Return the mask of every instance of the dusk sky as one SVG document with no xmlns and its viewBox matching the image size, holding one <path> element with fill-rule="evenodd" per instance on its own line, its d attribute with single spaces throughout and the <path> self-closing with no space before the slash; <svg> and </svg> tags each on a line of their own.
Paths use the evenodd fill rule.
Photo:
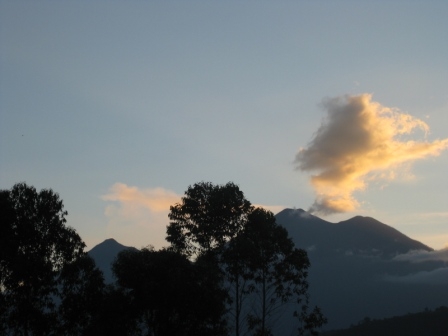
<svg viewBox="0 0 448 336">
<path fill-rule="evenodd" d="M 157 248 L 164 246 L 169 207 L 179 201 L 187 187 L 197 182 L 237 183 L 249 201 L 277 212 L 287 207 L 311 210 L 325 220 L 336 222 L 359 215 L 372 217 L 437 250 L 448 245 L 448 1 L 441 1 L 167 1 L 0 1 L 0 189 L 7 189 L 22 181 L 39 189 L 50 188 L 59 193 L 68 212 L 67 224 L 75 228 L 89 248 L 112 236 L 122 244 L 139 248 L 150 244 Z"/>
</svg>

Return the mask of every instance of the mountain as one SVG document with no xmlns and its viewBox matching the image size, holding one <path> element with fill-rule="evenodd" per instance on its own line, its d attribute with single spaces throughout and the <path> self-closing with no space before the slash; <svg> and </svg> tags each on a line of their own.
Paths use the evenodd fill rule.
<svg viewBox="0 0 448 336">
<path fill-rule="evenodd" d="M 92 248 L 88 253 L 95 261 L 97 266 L 103 273 L 106 283 L 111 283 L 114 281 L 111 267 L 117 255 L 122 251 L 128 249 L 132 249 L 137 250 L 136 248 L 132 247 L 125 246 L 119 243 L 115 239 L 110 238 Z"/>
<path fill-rule="evenodd" d="M 301 209 L 285 209 L 276 215 L 277 222 L 286 228 L 298 247 L 306 249 L 322 256 L 329 255 L 342 254 L 349 255 L 353 254 L 369 256 L 378 256 L 389 257 L 408 252 L 412 250 L 419 250 L 432 251 L 432 248 L 425 245 L 406 236 L 395 229 L 370 217 L 357 216 L 345 221 L 334 224 L 321 219 L 308 213 Z"/>
<path fill-rule="evenodd" d="M 436 285 L 425 281 L 430 279 L 431 274 L 447 269 L 442 261 L 431 261 L 415 263 L 393 259 L 398 255 L 402 255 L 418 250 L 431 253 L 433 249 L 408 237 L 391 227 L 372 218 L 359 216 L 337 223 L 328 222 L 299 209 L 285 209 L 276 215 L 277 222 L 286 228 L 297 247 L 307 250 L 311 265 L 309 272 L 310 294 L 313 303 L 321 307 L 329 322 L 325 329 L 334 329 L 345 328 L 362 320 L 366 317 L 377 319 L 421 311 L 427 307 L 432 309 L 448 304 L 448 281 Z"/>
<path fill-rule="evenodd" d="M 430 255 L 434 252 L 430 247 L 410 238 L 391 227 L 372 218 L 359 216 L 337 223 L 331 223 L 300 209 L 285 209 L 276 215 L 277 222 L 286 228 L 297 247 L 307 250 L 311 265 L 308 276 L 311 305 L 318 305 L 328 319 L 326 330 L 346 328 L 367 318 L 379 319 L 419 312 L 426 308 L 431 309 L 448 305 L 448 268 L 442 260 L 429 260 L 422 262 L 412 262 L 404 258 L 394 258 L 398 255 L 413 255 L 417 250 Z M 124 246 L 112 239 L 108 239 L 88 252 L 103 272 L 108 283 L 113 282 L 110 266 L 119 252 L 130 247 Z M 277 323 L 284 325 L 286 330 L 293 330 L 285 323 Z M 286 335 L 284 331 L 276 333 Z"/>
</svg>

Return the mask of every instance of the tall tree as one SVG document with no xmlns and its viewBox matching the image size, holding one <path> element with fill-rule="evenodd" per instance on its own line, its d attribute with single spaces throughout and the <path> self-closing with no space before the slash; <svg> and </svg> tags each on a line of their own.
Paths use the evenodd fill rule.
<svg viewBox="0 0 448 336">
<path fill-rule="evenodd" d="M 318 314 L 310 315 L 308 311 L 308 298 L 307 294 L 308 284 L 306 280 L 309 261 L 306 252 L 295 247 L 286 230 L 277 224 L 272 213 L 260 208 L 254 208 L 235 184 L 230 182 L 225 185 L 214 185 L 210 183 L 201 182 L 189 187 L 180 203 L 171 207 L 169 217 L 171 221 L 167 229 L 167 239 L 171 244 L 171 249 L 182 253 L 192 259 L 209 252 L 215 256 L 215 262 L 224 273 L 230 305 L 229 312 L 233 323 L 232 328 L 237 336 L 244 331 L 247 322 L 252 332 L 261 335 L 268 335 L 270 331 L 269 319 L 287 303 L 293 302 L 299 307 L 300 313 L 295 314 L 303 324 L 303 330 L 311 330 L 322 325 Z M 252 302 L 252 313 L 248 313 L 248 297 Z"/>
<path fill-rule="evenodd" d="M 222 246 L 241 231 L 244 225 L 245 219 L 251 207 L 250 202 L 245 198 L 243 193 L 238 186 L 230 182 L 224 185 L 215 185 L 209 182 L 201 182 L 188 187 L 181 202 L 170 207 L 170 211 L 169 215 L 170 223 L 167 228 L 167 235 L 166 240 L 171 244 L 171 248 L 193 258 Z"/>
<path fill-rule="evenodd" d="M 167 241 L 171 243 L 171 249 L 179 252 L 191 258 L 195 258 L 208 253 L 214 253 L 218 259 L 214 260 L 215 264 L 219 264 L 220 269 L 225 269 L 225 275 L 228 285 L 228 292 L 231 305 L 230 313 L 233 317 L 235 333 L 239 336 L 241 309 L 246 289 L 246 274 L 243 274 L 245 269 L 242 260 L 244 246 L 236 243 L 236 237 L 244 228 L 248 215 L 253 207 L 236 184 L 229 182 L 224 185 L 215 185 L 210 182 L 201 182 L 188 187 L 181 202 L 170 207 L 169 219 L 170 223 L 167 229 Z M 209 254 L 208 259 L 212 259 Z"/>
<path fill-rule="evenodd" d="M 219 256 L 221 266 L 224 271 L 224 276 L 226 280 L 230 306 L 228 310 L 233 330 L 236 336 L 238 336 L 245 330 L 244 310 L 244 306 L 250 293 L 254 291 L 254 286 L 252 285 L 253 275 L 250 265 L 251 247 L 245 241 L 244 235 L 241 234 L 231 239 L 223 248 Z"/>
<path fill-rule="evenodd" d="M 292 304 L 300 310 L 301 314 L 294 313 L 304 324 L 303 330 L 298 331 L 312 331 L 324 323 L 323 319 L 319 320 L 318 309 L 308 315 L 308 286 L 307 277 L 310 264 L 306 251 L 295 247 L 285 228 L 277 224 L 273 212 L 260 208 L 255 208 L 249 215 L 245 229 L 240 234 L 240 243 L 246 247 L 247 254 L 243 260 L 247 260 L 248 266 L 252 275 L 251 282 L 252 292 L 256 299 L 252 301 L 251 313 L 248 315 L 249 327 L 257 335 L 272 335 L 272 320 L 284 313 L 284 309 Z"/>
<path fill-rule="evenodd" d="M 2 328 L 15 334 L 26 335 L 48 335 L 60 333 L 59 325 L 58 306 L 63 299 L 61 289 L 73 280 L 64 276 L 73 272 L 63 272 L 64 269 L 87 257 L 84 251 L 85 245 L 75 230 L 65 225 L 67 213 L 64 209 L 63 203 L 58 194 L 49 189 L 44 189 L 37 193 L 35 188 L 19 182 L 9 190 L 0 191 L 1 206 L 0 221 L 1 238 L 0 255 L 0 288 L 3 307 L 1 314 Z M 74 287 L 65 287 L 64 294 L 68 294 Z M 97 273 L 100 284 L 102 280 L 101 274 Z M 94 268 L 82 268 L 88 272 Z M 78 275 L 87 273 L 77 272 Z M 82 315 L 83 309 L 78 312 Z"/>
</svg>

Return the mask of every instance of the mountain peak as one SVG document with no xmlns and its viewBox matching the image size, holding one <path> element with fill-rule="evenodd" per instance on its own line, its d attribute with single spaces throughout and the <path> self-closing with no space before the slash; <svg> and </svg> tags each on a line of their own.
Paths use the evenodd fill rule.
<svg viewBox="0 0 448 336">
<path fill-rule="evenodd" d="M 413 240 L 395 229 L 371 217 L 357 216 L 338 223 L 334 223 L 328 222 L 301 209 L 285 209 L 276 215 L 277 222 L 286 228 L 293 239 L 297 246 L 306 249 L 311 249 L 321 254 L 330 255 L 334 253 L 345 253 L 348 251 L 355 253 L 371 254 L 373 250 L 376 254 L 380 254 L 386 257 L 400 253 L 405 253 L 411 250 L 422 250 L 431 251 L 431 248 L 417 241 Z"/>
<path fill-rule="evenodd" d="M 112 283 L 113 279 L 111 268 L 111 266 L 114 261 L 116 257 L 121 251 L 129 249 L 133 250 L 137 250 L 136 248 L 123 245 L 118 242 L 113 238 L 109 238 L 92 248 L 88 253 L 95 261 L 98 268 L 103 271 L 104 276 L 107 283 Z"/>
</svg>

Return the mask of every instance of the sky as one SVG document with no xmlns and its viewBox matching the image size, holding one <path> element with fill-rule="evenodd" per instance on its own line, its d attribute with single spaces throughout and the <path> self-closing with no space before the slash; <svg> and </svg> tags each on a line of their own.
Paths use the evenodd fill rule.
<svg viewBox="0 0 448 336">
<path fill-rule="evenodd" d="M 20 181 L 39 188 L 51 188 L 60 195 L 68 212 L 67 224 L 75 228 L 89 249 L 111 236 L 124 245 L 139 247 L 151 245 L 157 248 L 164 246 L 169 207 L 179 201 L 188 186 L 204 180 L 219 184 L 235 182 L 251 202 L 277 212 L 285 208 L 304 208 L 333 223 L 359 215 L 372 217 L 437 250 L 448 245 L 448 150 L 448 46 L 446 42 L 448 2 L 444 1 L 209 1 L 0 1 L 0 189 L 8 189 Z"/>
</svg>

